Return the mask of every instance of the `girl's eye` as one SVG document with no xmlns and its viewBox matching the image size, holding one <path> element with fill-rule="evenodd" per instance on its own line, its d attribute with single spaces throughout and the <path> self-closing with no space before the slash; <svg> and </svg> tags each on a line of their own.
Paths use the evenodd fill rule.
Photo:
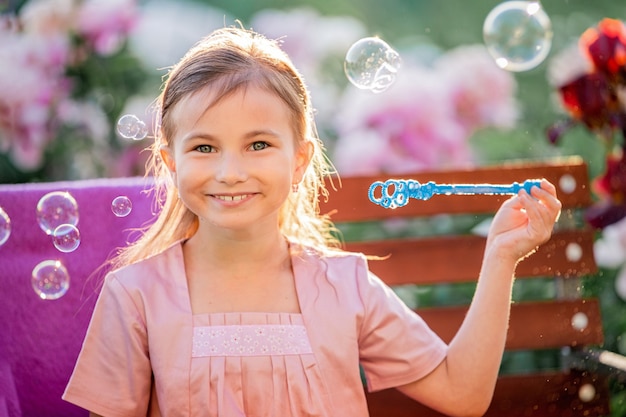
<svg viewBox="0 0 626 417">
<path fill-rule="evenodd" d="M 198 152 L 205 153 L 207 153 L 214 152 L 214 148 L 210 145 L 209 145 L 203 144 L 205 145 L 200 145 L 195 148 Z"/>
<path fill-rule="evenodd" d="M 250 148 L 253 150 L 258 151 L 266 148 L 270 146 L 269 145 L 267 142 L 261 141 L 257 141 L 252 144 Z"/>
</svg>

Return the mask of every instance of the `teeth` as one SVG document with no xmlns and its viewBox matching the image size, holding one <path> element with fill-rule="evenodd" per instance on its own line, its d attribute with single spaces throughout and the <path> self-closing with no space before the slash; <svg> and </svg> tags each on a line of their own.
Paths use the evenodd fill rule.
<svg viewBox="0 0 626 417">
<path fill-rule="evenodd" d="M 236 201 L 240 201 L 247 197 L 247 195 L 237 195 L 233 196 L 221 195 L 216 195 L 217 198 L 224 201 L 230 201 L 228 202 Z"/>
</svg>

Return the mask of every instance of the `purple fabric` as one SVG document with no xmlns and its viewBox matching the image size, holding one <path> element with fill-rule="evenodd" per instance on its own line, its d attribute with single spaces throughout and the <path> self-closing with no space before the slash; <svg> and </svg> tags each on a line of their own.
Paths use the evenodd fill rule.
<svg viewBox="0 0 626 417">
<path fill-rule="evenodd" d="M 141 178 L 120 178 L 31 184 L 0 185 L 0 205 L 11 219 L 12 231 L 9 239 L 0 249 L 0 417 L 59 417 L 88 416 L 87 412 L 63 401 L 61 397 L 79 352 L 94 305 L 102 276 L 92 274 L 115 249 L 137 236 L 129 230 L 141 226 L 152 219 L 152 194 L 142 191 L 151 185 Z M 36 221 L 36 207 L 40 198 L 50 191 L 67 191 L 78 201 L 81 244 L 74 252 L 64 253 L 58 251 Z M 31 286 L 31 271 L 40 262 L 48 259 L 59 260 L 65 265 L 70 276 L 70 288 L 64 296 L 56 300 L 41 300 Z M 111 200 L 120 195 L 127 195 L 133 203 L 132 212 L 126 217 L 116 217 L 111 210 Z"/>
</svg>

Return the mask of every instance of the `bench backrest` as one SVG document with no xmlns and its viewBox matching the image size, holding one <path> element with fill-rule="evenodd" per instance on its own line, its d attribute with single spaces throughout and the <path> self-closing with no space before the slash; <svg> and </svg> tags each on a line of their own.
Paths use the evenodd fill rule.
<svg viewBox="0 0 626 417">
<path fill-rule="evenodd" d="M 521 287 L 522 300 L 515 300 L 512 309 L 502 373 L 488 415 L 498 416 L 577 415 L 595 416 L 608 414 L 608 395 L 606 382 L 598 376 L 565 368 L 558 359 L 562 351 L 603 343 L 603 333 L 598 300 L 580 298 L 580 278 L 597 271 L 593 253 L 593 233 L 580 219 L 580 211 L 591 203 L 587 167 L 581 159 L 572 157 L 538 163 L 518 162 L 472 169 L 409 174 L 394 177 L 441 184 L 510 183 L 545 178 L 556 185 L 563 207 L 561 218 L 551 239 L 518 265 L 516 287 Z M 328 201 L 322 205 L 322 213 L 329 213 L 344 233 L 347 249 L 389 258 L 370 262 L 370 268 L 390 286 L 417 284 L 417 288 L 408 287 L 418 312 L 444 340 L 450 341 L 460 326 L 469 302 L 463 291 L 470 295 L 478 275 L 486 237 L 466 232 L 468 225 L 493 214 L 508 196 L 486 195 L 437 195 L 426 201 L 412 199 L 405 207 L 387 210 L 369 201 L 368 189 L 373 182 L 387 180 L 390 176 L 376 176 L 343 178 L 341 187 L 331 192 Z M 429 416 L 438 414 L 408 399 L 394 390 L 368 394 L 372 416 Z M 453 299 L 455 305 L 440 306 L 443 299 L 447 305 Z M 454 288 L 460 288 L 461 296 L 454 295 Z M 548 362 L 548 366 L 538 366 L 536 362 Z M 363 233 L 363 227 L 373 231 Z M 528 296 L 535 292 L 537 297 Z"/>
</svg>

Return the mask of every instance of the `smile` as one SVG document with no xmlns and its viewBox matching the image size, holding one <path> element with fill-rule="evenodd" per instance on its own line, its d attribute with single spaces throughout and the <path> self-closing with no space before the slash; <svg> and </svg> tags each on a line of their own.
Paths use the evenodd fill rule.
<svg viewBox="0 0 626 417">
<path fill-rule="evenodd" d="M 237 202 L 246 199 L 252 195 L 248 194 L 243 194 L 241 195 L 214 195 L 214 197 L 220 200 L 228 202 Z"/>
</svg>

